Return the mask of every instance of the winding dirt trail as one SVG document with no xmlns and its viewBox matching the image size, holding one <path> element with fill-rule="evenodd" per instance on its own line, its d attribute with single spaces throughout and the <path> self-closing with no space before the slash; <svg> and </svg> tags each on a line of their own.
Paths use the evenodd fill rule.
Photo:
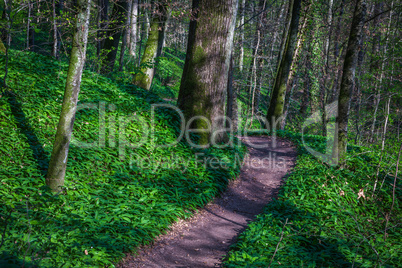
<svg viewBox="0 0 402 268">
<path fill-rule="evenodd" d="M 117 266 L 122 268 L 145 267 L 219 267 L 222 257 L 229 251 L 229 246 L 235 242 L 237 237 L 246 227 L 249 222 L 254 219 L 257 214 L 261 213 L 264 206 L 276 195 L 284 177 L 295 164 L 296 150 L 292 143 L 286 140 L 277 138 L 275 147 L 271 137 L 242 137 L 243 142 L 248 146 L 249 155 L 246 159 L 239 178 L 230 184 L 225 192 L 188 220 L 183 220 L 173 225 L 168 233 L 159 237 L 151 247 L 140 249 L 136 256 L 129 255 Z M 266 148 L 257 148 L 265 145 Z"/>
</svg>

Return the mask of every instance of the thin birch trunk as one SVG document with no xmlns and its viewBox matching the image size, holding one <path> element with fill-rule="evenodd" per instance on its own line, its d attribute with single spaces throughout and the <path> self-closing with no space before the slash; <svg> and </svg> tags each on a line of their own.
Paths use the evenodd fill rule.
<svg viewBox="0 0 402 268">
<path fill-rule="evenodd" d="M 384 76 L 384 71 L 386 59 L 386 55 L 389 41 L 389 35 L 387 35 L 385 43 L 384 48 L 383 58 L 381 67 L 380 78 L 378 82 L 376 82 L 376 86 L 375 105 L 373 119 L 371 130 L 370 138 L 370 142 L 374 142 L 374 133 L 377 115 L 378 109 L 380 103 L 381 95 L 381 87 Z M 388 24 L 387 27 L 387 32 L 389 32 L 391 26 L 392 18 L 392 11 L 390 11 Z M 393 7 L 393 1 L 391 4 L 391 10 Z"/>
<path fill-rule="evenodd" d="M 138 40 L 137 36 L 138 10 L 138 0 L 133 0 L 132 6 L 131 17 L 130 45 L 130 51 L 129 49 L 130 56 L 135 57 L 136 55 L 137 40 Z"/>
<path fill-rule="evenodd" d="M 240 49 L 239 64 L 239 68 L 240 72 L 243 72 L 244 56 L 244 26 L 242 26 L 240 32 L 241 30 L 240 37 L 241 38 L 240 45 Z M 245 20 L 245 0 L 242 0 L 241 7 L 241 16 L 240 25 L 243 25 Z"/>
<path fill-rule="evenodd" d="M 53 0 L 52 2 L 52 6 L 53 24 L 53 39 L 52 56 L 56 58 L 57 58 L 58 50 L 58 46 L 57 29 L 57 22 L 56 9 L 56 5 L 55 1 L 57 0 Z"/>
</svg>

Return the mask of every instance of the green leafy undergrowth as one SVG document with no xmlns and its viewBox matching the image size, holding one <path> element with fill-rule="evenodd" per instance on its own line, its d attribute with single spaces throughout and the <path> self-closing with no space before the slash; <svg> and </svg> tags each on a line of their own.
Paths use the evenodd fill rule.
<svg viewBox="0 0 402 268">
<path fill-rule="evenodd" d="M 266 267 L 273 266 L 296 267 L 397 267 L 402 263 L 400 238 L 401 234 L 401 183 L 398 179 L 395 196 L 395 202 L 388 224 L 386 218 L 389 214 L 392 202 L 392 192 L 394 176 L 390 170 L 395 174 L 396 155 L 391 156 L 380 165 L 377 188 L 372 198 L 373 188 L 375 183 L 380 151 L 371 151 L 362 147 L 353 147 L 349 149 L 347 162 L 344 168 L 334 168 L 323 163 L 308 153 L 303 146 L 301 135 L 290 132 L 278 132 L 279 136 L 291 139 L 298 147 L 297 165 L 281 189 L 278 198 L 269 203 L 262 214 L 241 234 L 239 239 L 225 259 L 225 267 Z M 307 145 L 319 151 L 325 149 L 326 139 L 320 136 L 303 137 Z"/>
<path fill-rule="evenodd" d="M 162 98 L 173 99 L 177 98 L 180 89 L 181 79 L 182 74 L 184 65 L 185 53 L 169 48 L 164 48 L 164 52 L 161 57 L 158 58 L 156 62 L 156 72 L 151 90 L 156 93 Z"/>
<path fill-rule="evenodd" d="M 161 103 L 159 97 L 129 85 L 123 85 L 94 73 L 85 71 L 83 75 L 79 103 L 68 160 L 64 193 L 52 195 L 45 186 L 45 176 L 60 112 L 68 65 L 34 53 L 11 51 L 9 66 L 8 82 L 9 88 L 0 93 L 0 258 L 0 267 L 12 264 L 43 267 L 111 267 L 123 257 L 123 253 L 135 250 L 138 246 L 150 243 L 158 235 L 164 232 L 173 221 L 187 217 L 225 188 L 229 179 L 235 177 L 239 171 L 238 159 L 242 159 L 245 149 L 241 147 L 223 149 L 213 148 L 195 151 L 183 142 L 167 147 L 159 146 L 174 143 L 180 131 L 180 118 L 173 109 L 159 107 L 152 113 L 152 103 Z M 227 163 L 219 168 L 210 165 L 210 161 Z M 4 55 L 0 59 L 4 64 Z"/>
</svg>

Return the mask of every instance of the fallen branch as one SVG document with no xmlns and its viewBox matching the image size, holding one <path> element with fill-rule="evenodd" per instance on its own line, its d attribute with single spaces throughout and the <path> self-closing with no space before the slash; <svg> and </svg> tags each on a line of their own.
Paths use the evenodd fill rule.
<svg viewBox="0 0 402 268">
<path fill-rule="evenodd" d="M 274 253 L 270 261 L 268 268 L 270 268 L 274 258 L 278 250 L 280 244 L 283 239 L 283 238 L 285 227 L 286 226 L 288 222 L 288 218 L 286 218 L 286 220 L 282 230 L 281 235 L 279 242 L 278 242 Z"/>
</svg>

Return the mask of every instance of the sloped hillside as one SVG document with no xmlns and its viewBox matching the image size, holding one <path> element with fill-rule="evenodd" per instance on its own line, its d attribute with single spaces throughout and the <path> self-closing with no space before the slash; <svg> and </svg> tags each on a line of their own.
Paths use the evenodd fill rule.
<svg viewBox="0 0 402 268">
<path fill-rule="evenodd" d="M 229 179 L 235 177 L 239 171 L 238 160 L 243 157 L 244 148 L 210 149 L 195 151 L 183 142 L 164 148 L 158 145 L 174 143 L 180 131 L 180 118 L 174 110 L 166 108 L 156 108 L 153 121 L 151 104 L 164 102 L 156 96 L 130 85 L 123 85 L 94 73 L 86 71 L 83 75 L 79 104 L 74 127 L 73 141 L 70 147 L 64 194 L 50 195 L 45 186 L 45 175 L 61 107 L 68 64 L 32 53 L 11 51 L 8 78 L 8 91 L 1 92 L 0 101 L 0 229 L 3 235 L 0 248 L 0 258 L 4 263 L 21 265 L 24 256 L 34 265 L 42 267 L 88 267 L 111 266 L 121 258 L 123 254 L 151 241 L 179 217 L 186 217 L 224 189 Z M 215 158 L 228 163 L 217 169 L 209 167 L 208 161 Z M 130 148 L 129 144 L 136 144 L 139 148 Z M 3 65 L 5 58 L 1 55 L 0 61 Z M 0 75 L 4 75 L 2 68 Z"/>
</svg>

